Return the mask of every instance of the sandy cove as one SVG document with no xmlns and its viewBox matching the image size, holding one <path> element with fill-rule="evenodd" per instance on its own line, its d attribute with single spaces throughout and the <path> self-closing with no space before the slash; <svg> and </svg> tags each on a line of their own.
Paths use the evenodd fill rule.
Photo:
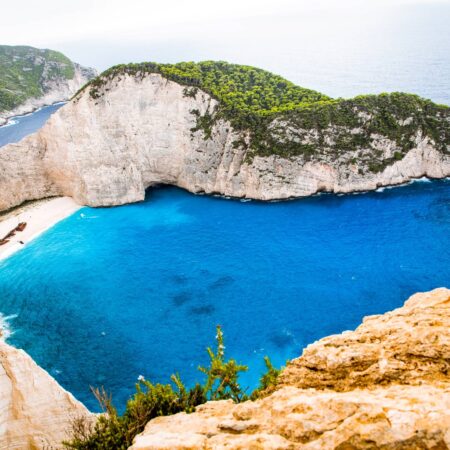
<svg viewBox="0 0 450 450">
<path fill-rule="evenodd" d="M 34 239 L 63 219 L 71 215 L 82 207 L 69 197 L 57 197 L 30 203 L 19 207 L 0 216 L 0 239 L 6 235 L 17 226 L 20 222 L 26 222 L 26 227 L 22 232 L 18 232 L 11 238 L 9 242 L 0 247 L 0 260 L 7 258 L 17 251 L 21 249 Z"/>
</svg>

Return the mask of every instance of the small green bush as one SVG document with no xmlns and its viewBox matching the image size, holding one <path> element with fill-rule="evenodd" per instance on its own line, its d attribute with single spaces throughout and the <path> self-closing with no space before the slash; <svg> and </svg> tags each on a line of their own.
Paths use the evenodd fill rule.
<svg viewBox="0 0 450 450">
<path fill-rule="evenodd" d="M 102 408 L 103 412 L 94 423 L 80 419 L 74 421 L 71 433 L 72 437 L 70 441 L 64 442 L 66 448 L 81 450 L 107 450 L 111 449 L 126 450 L 132 443 L 135 436 L 142 432 L 147 422 L 153 418 L 177 413 L 183 411 L 192 412 L 196 406 L 206 401 L 202 387 L 198 385 L 187 391 L 179 378 L 172 376 L 173 385 L 153 384 L 146 380 L 139 381 L 136 387 L 136 393 L 128 400 L 124 415 L 119 415 L 112 403 L 111 397 L 102 389 L 92 389 Z"/>
<path fill-rule="evenodd" d="M 119 415 L 113 404 L 112 399 L 103 388 L 92 390 L 103 411 L 96 421 L 92 423 L 87 419 L 77 419 L 73 422 L 70 441 L 64 442 L 65 448 L 80 450 L 125 450 L 131 445 L 135 436 L 142 432 L 147 422 L 156 417 L 169 415 L 184 411 L 190 413 L 194 411 L 195 407 L 209 400 L 230 399 L 236 402 L 245 401 L 248 397 L 238 383 L 239 373 L 248 370 L 246 366 L 237 364 L 233 359 L 225 360 L 223 332 L 218 325 L 216 337 L 216 351 L 208 347 L 207 351 L 210 359 L 209 367 L 199 367 L 200 371 L 206 375 L 206 381 L 204 385 L 197 384 L 191 389 L 186 388 L 179 375 L 172 375 L 171 379 L 172 383 L 165 385 L 152 383 L 140 377 L 136 387 L 136 392 L 128 401 L 123 415 Z"/>
<path fill-rule="evenodd" d="M 206 367 L 199 366 L 199 370 L 205 374 L 207 378 L 204 388 L 204 394 L 210 400 L 214 400 L 231 399 L 236 402 L 245 401 L 247 397 L 238 382 L 239 373 L 248 370 L 247 366 L 237 364 L 233 358 L 225 362 L 223 333 L 220 326 L 217 326 L 217 335 L 216 333 L 217 349 L 215 353 L 210 347 L 207 350 L 210 360 L 210 365 Z"/>
<path fill-rule="evenodd" d="M 261 376 L 260 380 L 260 384 L 258 388 L 253 391 L 250 397 L 253 401 L 263 396 L 268 394 L 274 390 L 278 382 L 278 378 L 280 374 L 282 369 L 278 369 L 274 367 L 270 360 L 268 356 L 264 356 L 264 361 L 267 369 L 265 373 Z"/>
</svg>

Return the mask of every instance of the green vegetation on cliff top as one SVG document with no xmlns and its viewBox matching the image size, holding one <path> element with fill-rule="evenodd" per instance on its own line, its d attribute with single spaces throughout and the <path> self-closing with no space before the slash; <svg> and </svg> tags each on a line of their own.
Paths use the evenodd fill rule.
<svg viewBox="0 0 450 450">
<path fill-rule="evenodd" d="M 64 79 L 68 80 L 73 78 L 75 73 L 73 64 L 66 56 L 56 51 L 46 49 L 42 50 L 26 46 L 6 46 L 0 45 L 0 112 L 12 110 L 28 99 L 42 96 L 45 92 L 47 83 L 53 80 Z"/>
<path fill-rule="evenodd" d="M 226 116 L 246 114 L 251 115 L 269 115 L 292 109 L 299 105 L 312 103 L 322 100 L 331 100 L 327 96 L 312 90 L 299 87 L 281 77 L 251 66 L 231 64 L 224 62 L 205 61 L 197 63 L 191 62 L 184 62 L 173 64 L 146 63 L 122 65 L 115 66 L 107 70 L 94 80 L 89 83 L 91 95 L 95 98 L 101 95 L 100 90 L 101 86 L 108 80 L 123 74 L 143 76 L 149 73 L 159 73 L 168 79 L 191 88 L 185 90 L 185 95 L 195 97 L 196 89 L 201 89 L 220 101 L 224 108 L 224 112 Z"/>
<path fill-rule="evenodd" d="M 209 94 L 219 102 L 218 106 L 209 108 L 203 115 L 196 109 L 191 110 L 198 122 L 192 131 L 202 130 L 206 139 L 210 138 L 215 123 L 222 118 L 228 120 L 236 131 L 248 133 L 248 140 L 241 138 L 236 140 L 235 145 L 248 147 L 248 157 L 276 155 L 285 157 L 302 156 L 306 161 L 311 159 L 320 160 L 340 159 L 345 163 L 359 163 L 360 167 L 375 172 L 400 159 L 415 146 L 417 136 L 429 137 L 440 151 L 447 152 L 450 139 L 450 108 L 411 94 L 399 93 L 359 96 L 352 99 L 333 99 L 318 92 L 297 86 L 281 77 L 257 68 L 223 62 L 206 61 L 197 63 L 189 62 L 174 64 L 143 63 L 113 66 L 88 84 L 92 98 L 97 99 L 103 95 L 102 87 L 110 80 L 121 77 L 126 74 L 142 78 L 151 73 L 156 73 L 185 86 L 184 96 L 195 98 L 200 90 Z M 377 144 L 381 135 L 396 143 L 396 151 L 390 156 L 383 155 Z"/>
</svg>

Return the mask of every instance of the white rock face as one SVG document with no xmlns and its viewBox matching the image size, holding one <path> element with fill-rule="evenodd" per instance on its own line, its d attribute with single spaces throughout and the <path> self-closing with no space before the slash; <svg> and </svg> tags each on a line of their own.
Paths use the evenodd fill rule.
<svg viewBox="0 0 450 450">
<path fill-rule="evenodd" d="M 425 384 L 419 388 L 398 385 L 368 390 L 358 390 L 342 393 L 300 389 L 292 387 L 284 387 L 265 399 L 236 405 L 230 400 L 210 402 L 197 407 L 194 414 L 179 413 L 173 416 L 155 418 L 148 423 L 143 433 L 137 436 L 129 450 L 245 450 L 334 450 L 347 449 L 351 450 L 402 449 L 408 450 L 425 449 L 448 449 L 450 444 L 447 436 L 450 429 L 450 390 Z"/>
<path fill-rule="evenodd" d="M 0 112 L 0 126 L 6 123 L 8 118 L 15 116 L 23 115 L 32 112 L 41 107 L 68 100 L 85 84 L 96 75 L 96 71 L 93 69 L 88 69 L 83 67 L 78 64 L 74 63 L 75 74 L 73 78 L 69 80 L 62 79 L 49 81 L 45 87 L 46 92 L 43 96 L 36 98 L 31 98 L 14 109 L 9 111 Z"/>
<path fill-rule="evenodd" d="M 340 193 L 369 190 L 382 186 L 399 184 L 423 176 L 439 178 L 450 176 L 450 158 L 437 150 L 428 139 L 417 136 L 416 145 L 403 159 L 387 167 L 383 172 L 359 174 L 357 165 L 343 164 L 338 161 L 306 162 L 301 157 L 283 158 L 279 156 L 255 157 L 249 162 L 244 148 L 234 148 L 233 142 L 246 137 L 235 133 L 227 121 L 219 121 L 213 127 L 211 139 L 205 140 L 202 131 L 191 132 L 197 121 L 191 110 L 197 109 L 201 114 L 214 107 L 216 101 L 200 90 L 194 98 L 182 95 L 184 87 L 157 74 L 142 77 L 123 75 L 107 83 L 102 89 L 103 95 L 97 99 L 90 98 L 89 89 L 58 111 L 40 131 L 17 144 L 11 144 L 0 149 L 0 210 L 6 209 L 26 201 L 53 195 L 71 195 L 78 203 L 93 206 L 116 205 L 143 200 L 146 188 L 159 183 L 176 185 L 192 192 L 218 193 L 228 196 L 268 200 L 307 196 L 323 191 Z M 380 140 L 379 145 L 386 155 L 391 156 L 393 142 Z"/>
<path fill-rule="evenodd" d="M 73 419 L 81 417 L 89 418 L 92 416 L 85 407 L 66 391 L 46 372 L 42 369 L 24 352 L 11 347 L 0 339 L 0 450 L 52 449 L 61 448 L 61 441 L 68 439 Z"/>
</svg>

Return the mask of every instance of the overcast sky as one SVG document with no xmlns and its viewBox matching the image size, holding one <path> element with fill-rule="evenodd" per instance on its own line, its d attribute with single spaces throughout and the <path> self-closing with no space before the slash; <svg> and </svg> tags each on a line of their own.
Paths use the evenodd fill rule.
<svg viewBox="0 0 450 450">
<path fill-rule="evenodd" d="M 218 35 L 240 37 L 245 40 L 246 28 L 251 31 L 262 28 L 268 33 L 279 33 L 280 18 L 298 18 L 298 27 L 307 27 L 325 31 L 333 23 L 350 21 L 356 16 L 377 17 L 396 6 L 439 3 L 439 0 L 226 0 L 75 0 L 21 0 L 20 2 L 2 1 L 0 16 L 0 42 L 4 44 L 25 44 L 40 47 L 56 48 L 85 63 L 93 64 L 98 59 L 97 66 L 101 69 L 120 60 L 127 60 L 127 47 L 166 44 L 170 41 L 194 39 L 217 40 Z M 131 50 L 130 57 L 135 56 Z"/>
<path fill-rule="evenodd" d="M 112 33 L 116 39 L 129 39 L 138 36 L 143 38 L 163 36 L 168 32 L 177 33 L 173 26 L 179 24 L 199 23 L 206 20 L 223 21 L 255 16 L 304 14 L 309 15 L 313 12 L 334 9 L 333 14 L 337 19 L 348 14 L 349 10 L 397 4 L 420 3 L 432 3 L 432 0 L 278 0 L 134 0 L 22 0 L 18 2 L 2 1 L 0 35 L 2 42 L 19 42 L 48 43 L 53 44 L 70 40 L 99 38 Z"/>
<path fill-rule="evenodd" d="M 74 61 L 102 70 L 119 63 L 147 61 L 168 62 L 208 60 L 221 60 L 258 66 L 280 74 L 299 84 L 320 90 L 333 96 L 349 96 L 364 92 L 404 90 L 418 93 L 446 103 L 450 101 L 448 82 L 450 78 L 450 0 L 156 0 L 23 0 L 16 2 L 3 0 L 0 10 L 0 44 L 25 45 L 60 50 Z"/>
</svg>

